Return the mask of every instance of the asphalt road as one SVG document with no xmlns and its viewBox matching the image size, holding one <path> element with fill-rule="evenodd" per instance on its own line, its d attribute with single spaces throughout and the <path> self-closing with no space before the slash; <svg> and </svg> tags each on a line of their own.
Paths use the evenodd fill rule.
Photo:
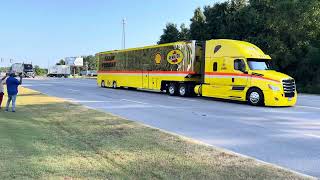
<svg viewBox="0 0 320 180">
<path fill-rule="evenodd" d="M 195 97 L 191 98 L 171 97 L 163 93 L 148 92 L 136 90 L 108 89 L 99 88 L 96 84 L 96 80 L 82 79 L 51 79 L 49 80 L 24 80 L 24 86 L 36 90 L 40 91 L 49 95 L 63 98 L 80 103 L 89 107 L 113 113 L 129 119 L 199 140 L 212 145 L 221 147 L 271 163 L 276 164 L 309 175 L 320 177 L 320 96 L 308 95 L 299 95 L 296 107 L 277 108 L 263 107 L 255 107 L 240 103 L 229 102 L 207 98 Z"/>
</svg>

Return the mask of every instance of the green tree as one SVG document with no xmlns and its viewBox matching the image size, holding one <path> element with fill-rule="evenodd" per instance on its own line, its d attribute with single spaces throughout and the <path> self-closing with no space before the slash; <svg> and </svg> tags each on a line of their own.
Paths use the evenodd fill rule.
<svg viewBox="0 0 320 180">
<path fill-rule="evenodd" d="M 172 42 L 176 42 L 180 40 L 179 38 L 180 34 L 179 29 L 178 29 L 176 24 L 170 23 L 167 24 L 165 29 L 163 29 L 163 33 L 160 37 L 160 41 L 157 43 L 160 44 L 168 43 Z"/>
<path fill-rule="evenodd" d="M 181 24 L 180 28 L 179 37 L 179 41 L 191 40 L 190 39 L 190 30 L 184 25 L 186 24 Z"/>
<path fill-rule="evenodd" d="M 55 64 L 57 65 L 65 65 L 65 63 L 64 59 L 62 59 L 57 63 Z"/>
<path fill-rule="evenodd" d="M 209 37 L 206 24 L 206 18 L 201 9 L 202 8 L 197 8 L 194 12 L 194 16 L 190 19 L 191 23 L 190 28 L 190 35 L 191 39 L 196 40 L 205 40 Z"/>
<path fill-rule="evenodd" d="M 320 21 L 319 17 L 320 7 L 320 2 L 316 0 L 304 1 L 293 1 L 289 0 L 277 1 L 268 1 L 250 0 L 250 7 L 251 11 L 255 11 L 259 23 L 254 30 L 258 36 L 248 36 L 247 39 L 252 42 L 263 48 L 266 53 L 270 54 L 273 59 L 274 65 L 282 72 L 284 72 L 294 77 L 297 81 L 298 89 L 307 92 L 314 92 L 318 83 L 320 85 L 319 72 L 318 70 L 320 67 L 317 62 L 320 60 L 318 54 L 320 45 L 317 41 L 319 38 L 319 33 Z M 320 93 L 319 85 L 317 92 Z"/>
<path fill-rule="evenodd" d="M 294 77 L 298 86 L 298 89 L 305 92 L 315 92 L 320 93 L 320 12 L 320 0 L 280 0 L 231 0 L 221 3 L 217 3 L 212 6 L 205 6 L 203 11 L 199 8 L 195 9 L 194 14 L 190 21 L 189 39 L 202 40 L 227 38 L 228 39 L 235 39 L 247 41 L 255 44 L 263 50 L 273 58 L 273 62 L 276 69 L 281 71 Z M 174 38 L 178 34 L 178 30 L 175 25 L 175 33 Z M 178 40 L 173 38 L 166 38 L 172 41 Z"/>
<path fill-rule="evenodd" d="M 37 65 L 34 66 L 35 74 L 38 76 L 42 76 L 47 74 L 47 69 L 43 69 L 41 68 Z"/>
<path fill-rule="evenodd" d="M 86 67 L 84 66 L 88 65 L 88 70 L 97 70 L 97 60 L 95 56 L 91 55 L 87 56 L 86 55 L 83 59 L 84 61 L 84 65 L 83 70 L 86 70 Z"/>
</svg>

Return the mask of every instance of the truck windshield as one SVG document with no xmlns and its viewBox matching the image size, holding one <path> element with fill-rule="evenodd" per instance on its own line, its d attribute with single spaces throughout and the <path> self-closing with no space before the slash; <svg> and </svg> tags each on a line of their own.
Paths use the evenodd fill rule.
<svg viewBox="0 0 320 180">
<path fill-rule="evenodd" d="M 266 59 L 247 59 L 248 64 L 251 70 L 272 70 L 272 69 L 271 65 L 270 60 Z"/>
<path fill-rule="evenodd" d="M 30 64 L 24 64 L 24 69 L 33 69 L 33 66 Z"/>
</svg>

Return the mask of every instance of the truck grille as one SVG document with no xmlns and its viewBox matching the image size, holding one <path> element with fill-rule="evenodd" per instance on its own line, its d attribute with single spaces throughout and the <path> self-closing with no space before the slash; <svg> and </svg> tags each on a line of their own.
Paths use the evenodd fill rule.
<svg viewBox="0 0 320 180">
<path fill-rule="evenodd" d="M 287 97 L 294 97 L 295 95 L 296 86 L 295 83 L 294 79 L 285 79 L 287 80 L 282 80 L 283 88 L 284 92 L 284 96 Z"/>
</svg>

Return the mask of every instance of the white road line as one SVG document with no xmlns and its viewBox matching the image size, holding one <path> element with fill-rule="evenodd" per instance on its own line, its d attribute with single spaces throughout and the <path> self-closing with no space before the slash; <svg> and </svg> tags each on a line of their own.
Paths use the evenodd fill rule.
<svg viewBox="0 0 320 180">
<path fill-rule="evenodd" d="M 194 102 L 198 100 L 193 100 L 185 98 L 171 97 L 169 97 L 167 98 L 181 100 L 185 101 L 189 101 Z"/>
<path fill-rule="evenodd" d="M 137 101 L 126 99 L 121 99 L 121 101 L 134 102 L 132 103 L 145 104 L 145 105 L 148 104 L 150 103 L 146 103 L 138 101 Z"/>
<path fill-rule="evenodd" d="M 81 90 L 70 89 L 66 89 L 69 91 L 77 92 Z"/>
<path fill-rule="evenodd" d="M 301 106 L 299 105 L 295 107 L 305 108 L 314 109 L 320 110 L 320 107 L 316 107 L 308 106 Z"/>
<path fill-rule="evenodd" d="M 54 86 L 51 84 L 22 84 L 22 86 L 26 87 L 37 86 Z"/>
<path fill-rule="evenodd" d="M 116 103 L 121 101 L 119 100 L 105 101 L 100 101 L 86 100 L 78 100 L 71 98 L 62 98 L 70 102 L 79 103 Z"/>
<path fill-rule="evenodd" d="M 320 138 L 320 135 L 309 134 L 305 134 L 303 135 L 308 136 L 316 138 Z"/>
</svg>

